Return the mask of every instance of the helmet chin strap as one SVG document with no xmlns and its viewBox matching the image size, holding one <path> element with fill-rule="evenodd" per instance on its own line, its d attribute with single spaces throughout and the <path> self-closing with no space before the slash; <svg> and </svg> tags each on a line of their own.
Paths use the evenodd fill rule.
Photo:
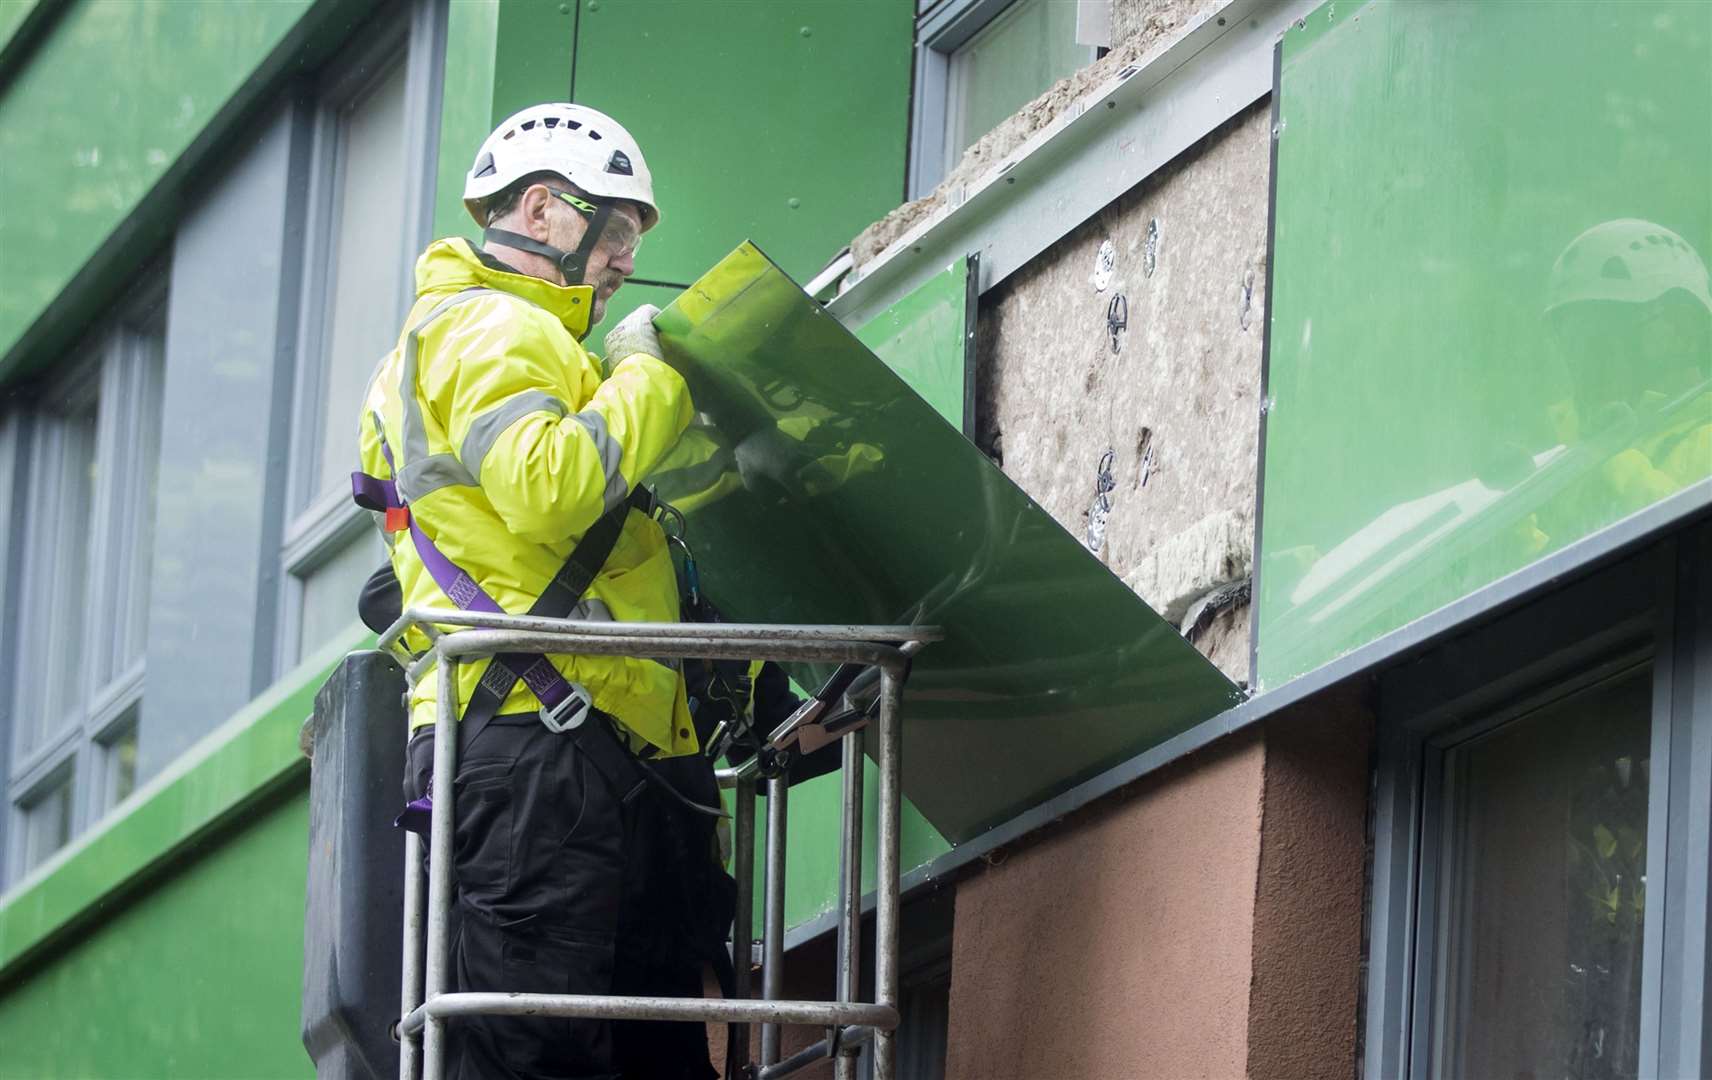
<svg viewBox="0 0 1712 1080">
<path fill-rule="evenodd" d="M 545 257 L 555 264 L 567 285 L 592 284 L 584 281 L 588 260 L 600 238 L 611 212 L 611 204 L 603 202 L 598 204 L 593 214 L 587 218 L 587 227 L 577 250 L 569 252 L 518 233 L 490 226 L 484 231 L 484 242 L 493 243 Z"/>
</svg>

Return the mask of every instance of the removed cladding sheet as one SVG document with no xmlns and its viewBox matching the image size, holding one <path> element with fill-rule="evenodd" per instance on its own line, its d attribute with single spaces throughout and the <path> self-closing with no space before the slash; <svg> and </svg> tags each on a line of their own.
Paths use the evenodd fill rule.
<svg viewBox="0 0 1712 1080">
<path fill-rule="evenodd" d="M 904 701 L 905 794 L 950 841 L 957 843 L 1239 702 L 1241 692 L 860 342 L 751 244 L 745 243 L 682 294 L 655 321 L 668 359 L 687 375 L 698 420 L 649 481 L 686 515 L 704 590 L 728 618 L 748 622 L 930 623 L 945 627 L 946 639 L 919 654 Z M 801 685 L 817 685 L 829 671 L 807 664 L 792 671 Z"/>
</svg>

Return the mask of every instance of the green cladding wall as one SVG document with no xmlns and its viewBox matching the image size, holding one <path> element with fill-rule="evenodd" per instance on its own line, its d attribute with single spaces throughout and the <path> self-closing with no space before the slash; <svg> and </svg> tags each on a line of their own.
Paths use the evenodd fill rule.
<svg viewBox="0 0 1712 1080">
<path fill-rule="evenodd" d="M 747 237 L 765 248 L 799 281 L 813 274 L 859 231 L 897 205 L 904 191 L 914 0 L 829 3 L 824 0 L 582 0 L 574 75 L 574 101 L 609 112 L 634 134 L 647 153 L 664 219 L 636 258 L 639 277 L 688 284 Z"/>
<path fill-rule="evenodd" d="M 1273 688 L 1712 473 L 1712 304 L 1705 271 L 1712 231 L 1712 4 L 1631 1 L 1563 3 L 1329 3 L 1284 37 L 1281 55 L 1258 618 L 1258 684 Z"/>
<path fill-rule="evenodd" d="M 285 800 L 260 810 L 241 832 L 212 844 L 194 864 L 132 903 L 102 914 L 74 944 L 0 995 L 0 1077 L 36 1080 L 46 1077 L 173 1077 L 177 1080 L 312 1077 L 314 1069 L 298 1038 L 308 805 L 299 786 Z"/>
<path fill-rule="evenodd" d="M 217 3 L 176 0 L 84 0 L 69 5 L 16 75 L 0 89 L 0 253 L 0 357 L 13 366 L 6 354 L 138 206 L 154 186 L 310 8 L 312 0 L 227 0 Z"/>
</svg>

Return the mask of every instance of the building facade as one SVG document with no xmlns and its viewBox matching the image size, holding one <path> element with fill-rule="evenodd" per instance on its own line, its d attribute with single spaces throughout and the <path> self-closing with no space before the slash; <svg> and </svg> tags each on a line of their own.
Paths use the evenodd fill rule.
<svg viewBox="0 0 1712 1080">
<path fill-rule="evenodd" d="M 1712 7 L 1683 2 L 1434 4 L 1292 0 L 231 0 L 0 1 L 0 506 L 0 861 L 0 1076 L 276 1077 L 314 1072 L 298 1038 L 309 775 L 298 732 L 330 668 L 367 642 L 351 600 L 383 548 L 343 492 L 355 438 L 345 418 L 411 299 L 410 259 L 433 237 L 472 234 L 458 196 L 470 156 L 494 122 L 532 101 L 575 99 L 618 116 L 647 148 L 665 215 L 608 318 L 673 297 L 743 239 L 752 239 L 905 377 L 1097 560 L 1239 689 L 1235 704 L 1163 730 L 1139 721 L 1117 755 L 1095 746 L 1073 710 L 1039 732 L 1086 766 L 1033 777 L 1034 796 L 954 839 L 906 806 L 903 1066 L 908 1077 L 1694 1077 L 1712 1074 L 1712 893 L 1712 144 Z M 788 980 L 793 997 L 830 996 L 837 778 L 792 794 Z M 1146 668 L 1149 652 L 1114 647 L 1114 662 Z"/>
</svg>

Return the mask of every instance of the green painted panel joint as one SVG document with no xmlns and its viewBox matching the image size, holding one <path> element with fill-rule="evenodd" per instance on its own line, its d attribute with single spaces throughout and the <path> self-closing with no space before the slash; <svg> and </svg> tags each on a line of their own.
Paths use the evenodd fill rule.
<svg viewBox="0 0 1712 1080">
<path fill-rule="evenodd" d="M 578 17 L 576 4 L 536 0 L 458 0 L 449 6 L 433 223 L 434 236 L 476 236 L 476 227 L 461 203 L 464 181 L 482 140 L 506 117 L 529 104 L 566 99 L 570 94 L 572 51 Z"/>
<path fill-rule="evenodd" d="M 596 0 L 581 0 L 574 84 L 576 101 L 607 112 L 630 129 L 646 153 L 664 218 L 638 254 L 638 276 L 686 284 L 747 236 L 762 244 L 788 271 L 807 278 L 861 230 L 897 205 L 904 193 L 915 0 L 865 0 L 859 3 L 829 3 L 824 0 Z"/>
<path fill-rule="evenodd" d="M 1558 0 L 1526 4 L 1327 3 L 1284 35 L 1279 76 L 1264 475 L 1257 585 L 1257 686 L 1272 689 L 1712 475 L 1712 201 L 1707 195 L 1712 163 L 1712 5 Z"/>
<path fill-rule="evenodd" d="M 236 818 L 283 785 L 306 780 L 308 765 L 298 747 L 298 729 L 311 712 L 316 692 L 346 652 L 372 645 L 373 635 L 356 628 L 316 652 L 130 798 L 109 818 L 0 897 L 0 982 L 22 961 L 64 934 L 110 899 L 193 849 L 198 838 Z"/>
</svg>

